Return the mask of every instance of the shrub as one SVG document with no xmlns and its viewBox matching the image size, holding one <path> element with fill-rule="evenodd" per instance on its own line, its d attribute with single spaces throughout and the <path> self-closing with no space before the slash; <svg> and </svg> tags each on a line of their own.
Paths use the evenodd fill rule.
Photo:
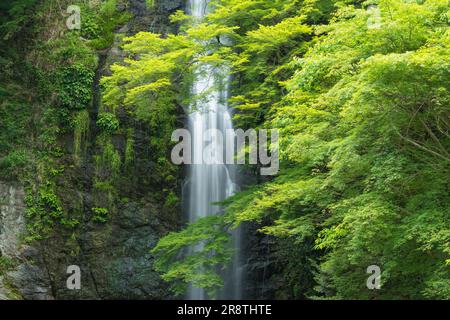
<svg viewBox="0 0 450 320">
<path fill-rule="evenodd" d="M 98 127 L 102 130 L 109 133 L 113 133 L 119 129 L 119 122 L 115 115 L 112 113 L 104 113 L 100 114 L 98 119 L 97 122 Z"/>
</svg>

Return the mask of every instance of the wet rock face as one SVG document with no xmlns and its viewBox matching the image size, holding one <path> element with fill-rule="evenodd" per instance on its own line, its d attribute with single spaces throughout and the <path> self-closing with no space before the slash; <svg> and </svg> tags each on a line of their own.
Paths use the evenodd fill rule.
<svg viewBox="0 0 450 320">
<path fill-rule="evenodd" d="M 153 6 L 159 11 L 163 13 L 173 11 L 182 8 L 188 0 L 153 0 Z M 147 4 L 148 1 L 144 0 L 129 0 L 130 12 L 137 16 L 146 16 L 146 11 L 150 9 Z"/>
<path fill-rule="evenodd" d="M 161 6 L 163 10 L 170 11 L 178 9 L 185 5 L 185 1 L 181 0 L 162 0 L 164 1 L 160 1 L 160 6 Z"/>
<path fill-rule="evenodd" d="M 25 218 L 24 192 L 20 186 L 4 184 L 0 182 L 0 198 L 2 202 L 0 208 L 0 246 L 1 250 L 0 263 L 0 299 L 29 299 L 36 300 L 61 299 L 171 299 L 167 286 L 152 268 L 153 260 L 150 249 L 155 246 L 161 236 L 169 231 L 170 225 L 161 224 L 157 205 L 150 202 L 144 203 L 131 202 L 121 207 L 116 216 L 107 224 L 88 223 L 84 225 L 82 233 L 77 237 L 76 252 L 73 251 L 74 244 L 70 242 L 70 234 L 58 229 L 48 240 L 36 242 L 31 245 L 25 244 L 21 237 L 25 232 Z M 69 276 L 67 268 L 73 264 L 81 268 L 80 289 L 72 290 L 67 287 L 67 280 Z M 8 261 L 7 269 L 1 262 Z"/>
<path fill-rule="evenodd" d="M 133 20 L 129 25 L 131 33 L 132 34 L 142 31 L 148 31 L 161 34 L 164 34 L 170 31 L 175 31 L 169 22 L 169 16 L 177 10 L 184 9 L 185 6 L 188 0 L 153 0 L 153 6 L 149 7 L 146 0 L 128 0 L 128 9 L 134 16 Z"/>
<path fill-rule="evenodd" d="M 150 251 L 157 243 L 160 238 L 168 232 L 175 229 L 177 223 L 173 221 L 173 216 L 164 211 L 162 199 L 154 197 L 163 188 L 152 182 L 151 170 L 152 164 L 147 154 L 150 137 L 144 125 L 140 125 L 135 128 L 135 161 L 132 169 L 136 177 L 133 181 L 127 181 L 120 187 L 115 204 L 118 208 L 111 215 L 111 220 L 105 223 L 97 223 L 88 219 L 84 221 L 74 243 L 69 243 L 70 235 L 61 231 L 45 242 L 42 252 L 43 258 L 49 272 L 52 290 L 56 299 L 171 299 L 167 285 L 153 269 L 153 257 Z M 182 8 L 183 0 L 154 0 L 154 8 L 148 8 L 145 0 L 130 0 L 128 9 L 133 15 L 131 21 L 117 30 L 117 34 L 132 35 L 141 31 L 151 31 L 163 34 L 174 31 L 169 24 L 168 17 L 173 10 Z M 111 74 L 109 68 L 112 64 L 122 61 L 125 56 L 121 49 L 121 37 L 117 36 L 113 46 L 106 52 L 102 53 L 104 61 L 97 71 L 100 77 Z M 68 276 L 66 268 L 71 265 L 78 265 L 81 271 L 81 288 L 77 290 L 68 290 L 66 283 Z M 82 206 L 87 211 L 93 206 L 91 194 L 85 190 L 77 190 L 81 192 Z M 117 136 L 115 140 L 115 147 L 123 153 L 125 137 Z M 86 171 L 88 188 L 92 188 L 92 168 L 88 167 Z M 70 182 L 77 186 L 77 176 Z M 127 122 L 126 113 L 120 121 Z M 123 198 L 128 199 L 121 204 Z M 90 138 L 95 142 L 95 137 Z"/>
<path fill-rule="evenodd" d="M 24 244 L 22 237 L 25 231 L 25 194 L 23 188 L 17 184 L 0 182 L 0 287 L 0 299 L 19 299 L 23 298 L 40 300 L 53 298 L 51 292 L 48 278 L 42 268 L 39 266 L 41 259 L 39 251 L 34 248 Z"/>
<path fill-rule="evenodd" d="M 23 232 L 24 226 L 23 220 L 24 206 L 23 200 L 24 200 L 23 190 L 19 187 L 10 185 L 0 182 L 0 258 L 2 262 L 0 266 L 0 299 L 8 299 L 14 294 L 7 283 L 10 277 L 6 274 L 9 270 L 6 265 L 11 260 L 18 255 L 20 245 L 20 241 L 18 235 Z"/>
<path fill-rule="evenodd" d="M 47 242 L 43 254 L 51 275 L 52 288 L 57 299 L 169 299 L 170 295 L 166 285 L 152 268 L 153 258 L 149 250 L 155 246 L 165 229 L 160 223 L 156 215 L 156 207 L 150 203 L 144 205 L 132 202 L 120 208 L 117 215 L 108 224 L 86 223 L 84 232 L 78 237 L 79 254 L 72 254 L 62 239 L 57 236 Z M 81 288 L 77 290 L 71 290 L 67 288 L 66 283 L 68 276 L 67 267 L 71 265 L 78 265 L 81 270 Z"/>
<path fill-rule="evenodd" d="M 19 236 L 24 230 L 24 213 L 25 209 L 24 200 L 24 190 L 18 185 L 5 184 L 0 182 L 0 252 L 2 256 L 15 256 L 19 250 L 20 242 Z"/>
</svg>

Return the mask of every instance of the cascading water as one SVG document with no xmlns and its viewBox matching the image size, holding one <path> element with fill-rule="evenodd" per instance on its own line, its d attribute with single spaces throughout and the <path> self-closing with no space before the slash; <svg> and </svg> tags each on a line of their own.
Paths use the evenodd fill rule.
<svg viewBox="0 0 450 320">
<path fill-rule="evenodd" d="M 233 129 L 230 113 L 226 101 L 228 90 L 229 79 L 226 68 L 222 69 L 205 64 L 197 65 L 192 91 L 193 96 L 202 96 L 199 102 L 192 106 L 188 118 L 188 125 L 192 140 L 192 158 L 193 164 L 188 167 L 187 197 L 187 209 L 190 223 L 205 216 L 220 214 L 221 208 L 210 203 L 222 201 L 233 194 L 237 190 L 234 183 L 235 177 L 235 169 L 233 165 L 225 165 L 223 157 L 225 153 L 223 147 L 226 143 L 220 143 L 221 137 L 226 137 L 228 130 Z M 230 269 L 224 274 L 225 289 L 216 297 L 231 299 L 240 299 L 242 283 L 239 256 L 239 250 L 237 250 Z M 195 19 L 200 21 L 208 11 L 208 0 L 189 0 L 188 11 Z M 203 289 L 190 286 L 188 293 L 188 299 L 208 299 L 206 293 Z M 235 248 L 240 249 L 240 230 L 233 232 L 233 241 Z"/>
</svg>

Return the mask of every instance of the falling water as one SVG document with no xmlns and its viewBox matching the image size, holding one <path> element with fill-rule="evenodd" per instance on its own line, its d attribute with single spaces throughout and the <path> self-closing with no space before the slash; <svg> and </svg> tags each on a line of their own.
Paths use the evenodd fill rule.
<svg viewBox="0 0 450 320">
<path fill-rule="evenodd" d="M 189 166 L 188 170 L 187 197 L 187 209 L 190 222 L 206 216 L 220 214 L 221 208 L 210 203 L 222 201 L 233 194 L 237 190 L 234 183 L 235 177 L 235 166 L 225 165 L 223 157 L 225 150 L 218 150 L 227 144 L 219 142 L 220 137 L 210 133 L 214 130 L 221 133 L 221 137 L 226 137 L 227 129 L 232 129 L 231 116 L 226 101 L 228 90 L 229 79 L 226 68 L 217 68 L 206 64 L 198 65 L 192 90 L 193 95 L 202 97 L 199 102 L 192 106 L 188 119 L 188 124 L 192 139 L 192 159 L 194 164 Z M 217 298 L 241 299 L 241 287 L 242 283 L 239 259 L 239 253 L 236 253 L 233 259 L 232 266 L 224 276 L 225 287 L 222 293 L 218 294 Z M 188 11 L 196 20 L 201 21 L 202 17 L 208 12 L 208 0 L 189 0 Z M 188 299 L 208 299 L 207 295 L 203 289 L 190 286 L 188 293 Z M 233 232 L 233 243 L 237 249 L 240 245 L 240 230 Z M 209 139 L 209 143 L 204 141 Z"/>
</svg>

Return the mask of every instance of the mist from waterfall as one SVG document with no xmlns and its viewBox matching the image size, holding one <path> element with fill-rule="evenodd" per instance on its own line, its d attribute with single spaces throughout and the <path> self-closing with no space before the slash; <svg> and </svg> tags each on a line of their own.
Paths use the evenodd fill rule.
<svg viewBox="0 0 450 320">
<path fill-rule="evenodd" d="M 222 143 L 218 141 L 220 137 L 212 135 L 205 138 L 206 134 L 213 132 L 208 130 L 218 130 L 225 137 L 228 129 L 234 129 L 227 103 L 229 80 L 228 71 L 226 67 L 221 68 L 213 67 L 207 64 L 197 65 L 191 94 L 202 98 L 191 106 L 188 118 L 188 127 L 192 137 L 192 165 L 188 166 L 185 200 L 189 222 L 194 222 L 200 218 L 212 215 L 221 214 L 221 208 L 211 203 L 222 201 L 236 192 L 235 178 L 236 174 L 235 165 L 225 165 L 222 156 L 226 152 L 218 148 L 224 148 Z M 233 246 L 238 249 L 233 258 L 232 265 L 224 274 L 225 288 L 214 297 L 208 297 L 204 289 L 190 286 L 187 295 L 188 299 L 200 300 L 213 298 L 234 299 L 242 299 L 242 277 L 240 255 L 241 231 L 239 229 L 233 232 Z M 208 0 L 189 0 L 187 10 L 196 20 L 200 21 L 208 11 Z M 201 249 L 197 247 L 190 250 Z"/>
</svg>

